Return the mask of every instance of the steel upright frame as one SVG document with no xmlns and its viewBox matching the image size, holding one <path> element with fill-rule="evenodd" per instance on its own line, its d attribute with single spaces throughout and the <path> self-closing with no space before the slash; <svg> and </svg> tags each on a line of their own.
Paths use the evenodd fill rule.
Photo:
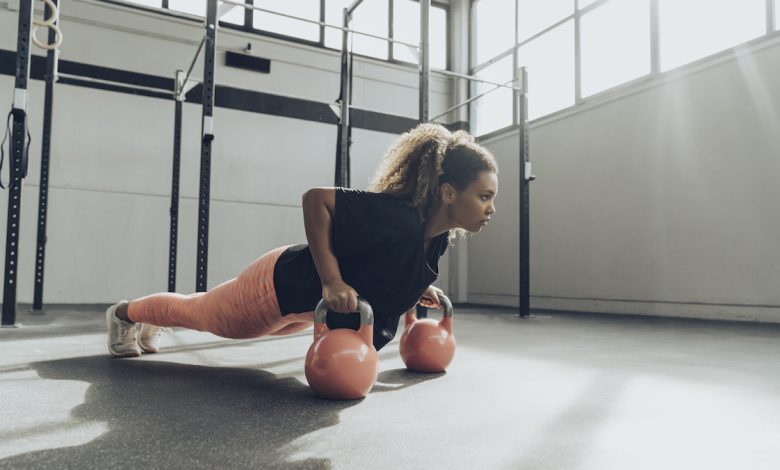
<svg viewBox="0 0 780 470">
<path fill-rule="evenodd" d="M 16 327 L 16 304 L 21 203 L 21 193 L 22 181 L 26 174 L 27 148 L 27 122 L 28 84 L 30 76 L 31 51 L 30 47 L 33 16 L 33 0 L 19 0 L 19 11 L 17 45 L 17 52 L 14 99 L 12 111 L 13 121 L 12 133 L 9 145 L 9 156 L 10 178 L 8 193 L 9 202 L 8 206 L 4 285 L 2 312 L 2 327 Z"/>
<path fill-rule="evenodd" d="M 522 81 L 521 91 L 514 91 L 518 114 L 519 134 L 519 180 L 520 184 L 519 199 L 519 220 L 520 224 L 519 249 L 519 318 L 530 318 L 530 226 L 530 182 L 535 179 L 531 172 L 529 148 L 528 92 L 528 75 L 525 66 L 516 70 L 516 78 Z"/>
<path fill-rule="evenodd" d="M 31 314 L 44 314 L 43 305 L 44 272 L 45 262 L 45 251 L 47 240 L 47 222 L 48 204 L 49 170 L 51 151 L 51 143 L 54 85 L 57 71 L 58 49 L 47 50 L 45 84 L 44 111 L 43 122 L 39 194 L 34 283 L 34 296 Z M 56 32 L 52 29 L 48 30 L 48 43 L 53 44 L 56 39 Z M 46 3 L 44 14 L 44 18 L 48 18 L 54 13 Z M 51 0 L 55 6 L 59 7 L 59 0 Z"/>
<path fill-rule="evenodd" d="M 217 0 L 208 0 L 206 22 L 206 33 L 204 57 L 204 74 L 202 86 L 202 131 L 199 199 L 197 252 L 196 273 L 196 292 L 203 292 L 207 290 L 209 220 L 211 156 L 212 142 L 214 138 L 213 123 L 213 114 L 215 87 L 215 61 L 217 14 Z"/>
</svg>

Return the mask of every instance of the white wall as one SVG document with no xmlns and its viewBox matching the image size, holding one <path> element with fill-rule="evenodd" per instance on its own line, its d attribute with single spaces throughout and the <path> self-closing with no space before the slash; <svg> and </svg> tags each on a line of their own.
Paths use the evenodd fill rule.
<svg viewBox="0 0 780 470">
<path fill-rule="evenodd" d="M 55 90 L 44 298 L 46 303 L 107 303 L 167 289 L 168 238 L 174 102 L 59 84 Z M 258 256 L 277 245 L 305 242 L 300 202 L 301 193 L 313 186 L 332 186 L 336 144 L 336 126 L 220 108 L 215 108 L 215 135 L 212 166 L 208 285 L 213 286 L 234 276 Z M 187 69 L 203 30 L 190 22 L 105 4 L 75 0 L 64 3 L 62 17 L 63 42 L 61 59 L 172 78 L 176 68 Z M 339 96 L 339 53 L 223 29 L 218 36 L 217 84 L 331 103 Z M 183 137 L 177 290 L 191 293 L 195 284 L 196 224 L 200 147 L 200 106 L 185 103 Z M 418 112 L 417 70 L 367 59 L 355 59 L 355 107 L 417 119 Z M 33 138 L 29 175 L 23 189 L 18 288 L 18 302 L 32 302 L 40 162 L 40 142 L 44 84 L 31 80 L 29 118 Z M 395 134 L 353 129 L 352 187 L 363 188 Z M 223 67 L 224 50 L 241 50 L 251 41 L 253 54 L 271 59 L 271 73 L 266 75 Z M 0 2 L 0 49 L 16 50 L 17 13 Z M 431 113 L 437 113 L 450 105 L 449 81 L 434 75 L 431 80 Z M 0 103 L 12 103 L 13 77 L 0 75 Z M 441 285 L 447 286 L 447 260 L 442 263 Z M 7 195 L 0 196 L 0 213 L 7 213 Z M 5 236 L 0 237 L 0 249 L 4 251 Z M 195 74 L 201 75 L 199 62 Z"/>
<path fill-rule="evenodd" d="M 780 137 L 780 45 L 775 38 L 736 53 L 729 53 L 653 82 L 625 96 L 584 106 L 553 118 L 531 124 L 530 147 L 536 181 L 531 186 L 531 308 L 545 309 L 780 321 Z M 497 215 L 487 232 L 469 243 L 470 300 L 517 306 L 516 266 L 517 234 L 517 133 L 495 136 L 484 143 L 498 155 L 501 170 Z M 530 96 L 533 100 L 533 71 L 529 71 Z"/>
</svg>

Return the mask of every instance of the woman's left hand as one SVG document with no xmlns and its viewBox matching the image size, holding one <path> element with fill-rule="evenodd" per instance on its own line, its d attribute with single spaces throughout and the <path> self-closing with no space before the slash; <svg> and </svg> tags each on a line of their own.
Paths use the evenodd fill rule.
<svg viewBox="0 0 780 470">
<path fill-rule="evenodd" d="M 441 308 L 439 296 L 444 294 L 443 290 L 442 290 L 432 285 L 430 285 L 423 294 L 419 302 L 419 304 L 425 307 L 436 308 Z"/>
</svg>

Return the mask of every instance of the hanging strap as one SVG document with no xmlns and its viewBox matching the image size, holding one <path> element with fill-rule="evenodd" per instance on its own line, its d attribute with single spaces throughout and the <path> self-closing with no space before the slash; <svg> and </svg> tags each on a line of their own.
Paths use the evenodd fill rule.
<svg viewBox="0 0 780 470">
<path fill-rule="evenodd" d="M 0 142 L 0 189 L 7 189 L 7 186 L 3 185 L 1 175 L 5 156 L 4 149 L 5 143 L 11 131 L 11 124 L 9 123 L 12 119 L 11 118 L 17 116 L 16 112 L 21 110 L 12 109 L 9 113 L 6 119 L 6 128 L 2 142 Z M 26 139 L 25 146 L 22 152 L 21 165 L 21 176 L 23 179 L 27 176 L 29 159 L 29 150 L 31 143 L 31 135 L 27 123 L 27 116 L 24 112 L 24 124 L 26 132 Z M 9 159 L 12 152 L 12 139 L 9 143 Z M 10 173 L 8 185 L 10 186 Z"/>
</svg>

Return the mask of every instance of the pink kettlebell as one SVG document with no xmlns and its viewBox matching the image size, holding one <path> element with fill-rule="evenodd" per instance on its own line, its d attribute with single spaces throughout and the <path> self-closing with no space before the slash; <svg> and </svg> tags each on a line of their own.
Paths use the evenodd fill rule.
<svg viewBox="0 0 780 470">
<path fill-rule="evenodd" d="M 454 356 L 456 344 L 453 332 L 453 310 L 451 302 L 445 295 L 439 295 L 439 299 L 444 311 L 442 319 L 438 322 L 431 319 L 416 319 L 414 307 L 406 312 L 405 327 L 400 343 L 400 354 L 407 368 L 414 371 L 431 373 L 445 371 L 451 362 Z"/>
<path fill-rule="evenodd" d="M 340 400 L 363 398 L 369 393 L 377 379 L 379 366 L 377 352 L 373 344 L 373 310 L 366 300 L 359 297 L 360 327 L 358 331 L 346 328 L 329 330 L 326 324 L 326 318 L 328 307 L 323 298 L 316 306 L 314 321 L 314 340 L 308 351 L 305 362 L 305 376 L 310 386 L 317 395 L 324 398 Z"/>
</svg>

